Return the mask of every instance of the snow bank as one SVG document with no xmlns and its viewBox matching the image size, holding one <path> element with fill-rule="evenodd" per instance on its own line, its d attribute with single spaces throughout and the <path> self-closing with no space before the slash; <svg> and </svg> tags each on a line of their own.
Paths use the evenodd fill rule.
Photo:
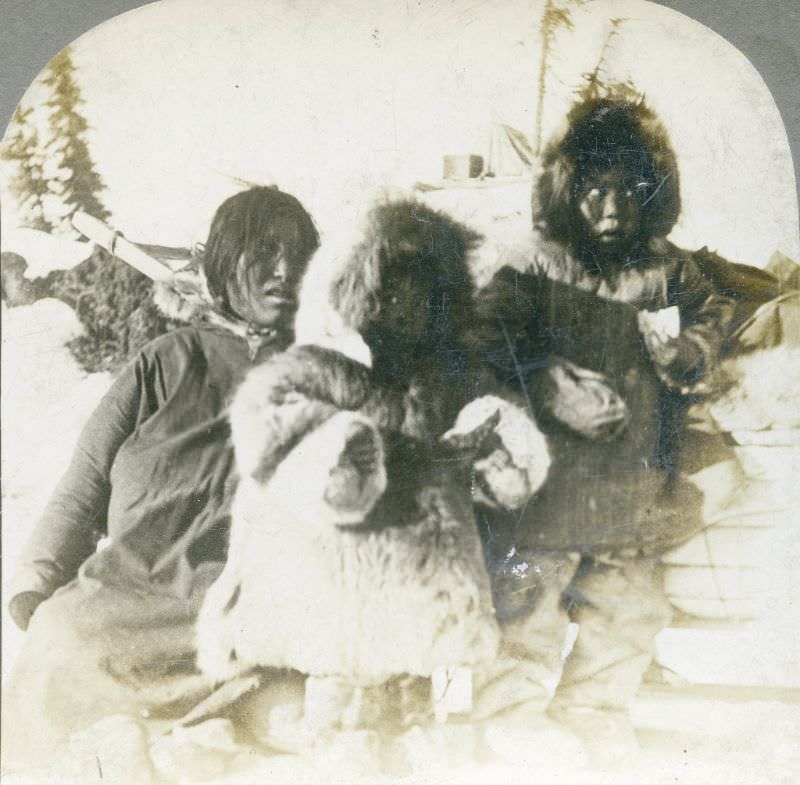
<svg viewBox="0 0 800 785">
<path fill-rule="evenodd" d="M 11 252 L 23 257 L 27 263 L 26 277 L 31 278 L 42 277 L 56 269 L 70 269 L 89 258 L 94 249 L 93 243 L 77 241 L 28 228 L 18 228 L 3 232 L 0 248 L 5 252 Z"/>
<path fill-rule="evenodd" d="M 54 487 L 67 466 L 81 427 L 111 383 L 108 373 L 87 374 L 77 364 L 65 344 L 83 331 L 73 309 L 57 299 L 45 299 L 28 306 L 2 309 L 2 378 L 0 386 L 3 432 L 2 447 L 2 539 L 3 595 L 7 603 L 7 587 L 20 551 Z M 6 674 L 22 637 L 4 612 L 3 619 L 3 661 Z"/>
</svg>

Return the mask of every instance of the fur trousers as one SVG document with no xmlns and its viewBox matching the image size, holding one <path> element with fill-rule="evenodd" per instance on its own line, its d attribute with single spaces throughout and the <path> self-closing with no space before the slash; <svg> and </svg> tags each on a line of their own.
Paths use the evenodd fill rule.
<svg viewBox="0 0 800 785">
<path fill-rule="evenodd" d="M 671 607 L 663 591 L 657 560 L 645 559 L 632 552 L 580 558 L 578 554 L 563 552 L 514 553 L 492 571 L 495 604 L 501 621 L 502 639 L 500 657 L 476 684 L 475 713 L 481 718 L 524 706 L 526 710 L 589 708 L 603 710 L 627 710 L 655 653 L 655 637 L 671 619 Z M 570 622 L 577 624 L 577 635 L 572 642 L 568 636 Z"/>
</svg>

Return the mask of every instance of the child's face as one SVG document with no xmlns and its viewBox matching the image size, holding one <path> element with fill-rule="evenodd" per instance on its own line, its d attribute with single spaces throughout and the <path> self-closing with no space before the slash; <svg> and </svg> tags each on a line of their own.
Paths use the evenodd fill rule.
<svg viewBox="0 0 800 785">
<path fill-rule="evenodd" d="M 591 174 L 585 179 L 576 196 L 576 217 L 581 227 L 583 238 L 598 251 L 602 252 L 623 250 L 630 247 L 638 237 L 641 224 L 641 199 L 647 184 L 638 183 L 631 174 L 618 170 L 612 169 Z"/>
<path fill-rule="evenodd" d="M 228 300 L 233 311 L 240 317 L 251 325 L 268 328 L 285 327 L 290 325 L 296 311 L 299 283 L 304 271 L 304 266 L 293 264 L 280 255 L 276 259 L 250 260 L 243 254 L 239 259 L 236 272 L 228 284 L 227 289 Z"/>
</svg>

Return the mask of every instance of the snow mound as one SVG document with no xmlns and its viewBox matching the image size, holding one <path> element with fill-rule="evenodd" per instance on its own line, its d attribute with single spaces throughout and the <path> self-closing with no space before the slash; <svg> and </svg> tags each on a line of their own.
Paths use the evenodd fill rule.
<svg viewBox="0 0 800 785">
<path fill-rule="evenodd" d="M 80 429 L 88 416 L 110 384 L 108 373 L 88 374 L 82 370 L 65 344 L 82 333 L 82 328 L 73 310 L 58 299 L 44 299 L 30 305 L 11 309 L 3 308 L 2 365 L 2 416 L 4 435 L 2 446 L 3 497 L 6 501 L 31 496 L 29 507 L 33 508 L 48 495 L 67 464 Z M 17 526 L 7 505 L 3 528 Z"/>
<path fill-rule="evenodd" d="M 89 258 L 94 250 L 94 244 L 86 242 L 80 242 L 33 229 L 21 228 L 3 232 L 1 246 L 2 251 L 17 254 L 25 259 L 28 265 L 26 277 L 31 278 L 42 277 L 55 269 L 70 269 Z"/>
<path fill-rule="evenodd" d="M 112 382 L 108 373 L 88 374 L 81 369 L 66 346 L 67 342 L 81 334 L 82 328 L 73 310 L 60 300 L 44 299 L 30 305 L 12 308 L 2 307 L 2 377 L 0 385 L 3 430 L 2 449 L 2 487 L 3 505 L 2 528 L 3 596 L 8 600 L 7 587 L 20 551 L 59 479 L 66 469 L 81 427 Z M 6 673 L 22 638 L 4 615 L 3 658 Z"/>
</svg>

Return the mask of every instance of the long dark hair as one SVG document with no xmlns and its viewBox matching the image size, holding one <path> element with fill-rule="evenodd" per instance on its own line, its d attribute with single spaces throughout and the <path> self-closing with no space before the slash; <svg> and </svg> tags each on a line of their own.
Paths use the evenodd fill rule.
<svg viewBox="0 0 800 785">
<path fill-rule="evenodd" d="M 203 267 L 209 291 L 225 310 L 230 310 L 226 289 L 228 284 L 237 273 L 238 261 L 242 255 L 252 263 L 265 258 L 276 261 L 283 256 L 292 269 L 304 268 L 319 246 L 319 235 L 311 217 L 297 198 L 274 187 L 258 186 L 237 194 L 224 201 L 217 210 L 212 221 L 203 257 Z"/>
</svg>

